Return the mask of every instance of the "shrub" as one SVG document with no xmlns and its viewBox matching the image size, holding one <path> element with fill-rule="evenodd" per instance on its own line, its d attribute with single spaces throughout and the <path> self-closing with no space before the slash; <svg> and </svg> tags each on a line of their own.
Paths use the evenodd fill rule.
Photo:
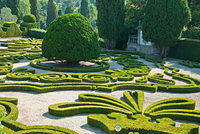
<svg viewBox="0 0 200 134">
<path fill-rule="evenodd" d="M 178 41 L 176 46 L 170 49 L 170 51 L 169 56 L 175 58 L 187 60 L 200 62 L 198 61 L 200 61 L 200 40 L 190 39 L 187 38 L 183 38 Z"/>
<path fill-rule="evenodd" d="M 22 31 L 20 29 L 17 25 L 16 23 L 12 23 L 10 26 L 9 28 L 8 26 L 6 33 L 6 37 L 14 37 L 21 36 L 22 35 Z"/>
<path fill-rule="evenodd" d="M 0 26 L 0 37 L 5 37 L 6 35 L 6 34 L 2 29 Z"/>
<path fill-rule="evenodd" d="M 2 31 L 7 31 L 7 29 L 13 24 L 17 24 L 14 22 L 5 22 L 3 25 L 2 29 L 4 30 Z"/>
<path fill-rule="evenodd" d="M 46 31 L 42 29 L 33 28 L 31 29 L 27 32 L 27 36 L 31 38 L 43 39 L 46 32 Z"/>
<path fill-rule="evenodd" d="M 27 14 L 23 17 L 23 21 L 29 23 L 36 23 L 36 17 L 32 14 Z"/>
<path fill-rule="evenodd" d="M 100 47 L 98 43 L 98 39 L 96 34 L 89 22 L 87 18 L 79 14 L 75 13 L 76 14 L 66 14 L 59 17 L 54 20 L 50 25 L 44 38 L 42 46 L 42 52 L 45 58 L 52 59 L 54 58 L 62 60 L 66 60 L 68 62 L 77 62 L 83 60 L 88 60 L 96 58 L 98 58 L 100 54 Z"/>
<path fill-rule="evenodd" d="M 36 17 L 34 15 L 30 14 L 26 14 L 23 18 L 23 22 L 20 24 L 20 28 L 23 32 L 24 31 L 28 30 L 32 28 L 37 28 Z"/>
</svg>

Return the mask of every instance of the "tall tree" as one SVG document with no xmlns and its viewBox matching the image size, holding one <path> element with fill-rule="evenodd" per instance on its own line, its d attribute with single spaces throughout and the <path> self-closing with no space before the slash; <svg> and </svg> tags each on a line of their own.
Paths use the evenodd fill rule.
<svg viewBox="0 0 200 134">
<path fill-rule="evenodd" d="M 144 13 L 145 13 L 142 25 L 143 35 L 144 40 L 153 42 L 158 48 L 160 50 L 160 54 L 161 58 L 166 57 L 168 51 L 170 47 L 170 46 L 175 45 L 175 43 L 181 36 L 181 34 L 185 25 L 191 20 L 191 15 L 187 0 L 148 0 Z"/>
<path fill-rule="evenodd" d="M 20 19 L 21 21 L 22 19 L 22 15 L 20 3 L 20 0 L 6 0 L 6 6 L 11 9 L 12 14 L 17 16 L 18 18 L 18 23 Z"/>
<path fill-rule="evenodd" d="M 82 0 L 81 3 L 80 12 L 81 14 L 89 19 L 89 5 L 88 0 Z"/>
<path fill-rule="evenodd" d="M 31 7 L 31 14 L 32 14 L 36 17 L 36 21 L 38 25 L 38 28 L 40 28 L 40 18 L 38 9 L 38 5 L 37 0 L 29 0 Z"/>
<path fill-rule="evenodd" d="M 123 31 L 124 25 L 125 11 L 124 0 L 96 0 L 96 6 L 98 11 L 97 20 L 97 24 L 98 30 L 100 37 L 104 39 L 107 45 L 106 47 L 109 49 L 114 49 L 116 45 L 116 42 L 120 37 L 121 32 Z"/>
<path fill-rule="evenodd" d="M 57 12 L 56 3 L 52 0 L 50 0 L 48 1 L 47 14 L 47 19 L 46 22 L 48 28 L 50 24 L 58 15 L 57 14 Z"/>
</svg>

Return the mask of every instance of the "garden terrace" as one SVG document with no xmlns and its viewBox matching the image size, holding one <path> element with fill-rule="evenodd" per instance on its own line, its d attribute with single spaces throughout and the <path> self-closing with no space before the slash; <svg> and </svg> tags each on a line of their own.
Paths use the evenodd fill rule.
<svg viewBox="0 0 200 134">
<path fill-rule="evenodd" d="M 41 49 L 41 44 L 42 40 L 28 39 L 1 41 L 1 48 L 5 48 L 0 50 L 0 70 L 1 74 L 0 85 L 1 96 L 0 101 L 0 113 L 8 112 L 1 122 L 4 126 L 3 130 L 8 133 L 59 133 L 71 134 L 82 133 L 92 134 L 93 133 L 102 134 L 104 133 L 113 134 L 117 132 L 113 129 L 117 125 L 122 126 L 122 133 L 132 134 L 137 132 L 142 133 L 171 133 L 184 134 L 188 133 L 199 134 L 200 117 L 199 113 L 200 107 L 199 97 L 200 93 L 200 71 L 196 62 L 187 61 L 183 61 L 172 59 L 164 61 L 149 59 L 142 54 L 124 51 L 102 51 L 100 57 L 90 61 L 99 65 L 91 67 L 64 67 L 50 66 L 41 62 L 48 61 L 42 56 Z"/>
</svg>

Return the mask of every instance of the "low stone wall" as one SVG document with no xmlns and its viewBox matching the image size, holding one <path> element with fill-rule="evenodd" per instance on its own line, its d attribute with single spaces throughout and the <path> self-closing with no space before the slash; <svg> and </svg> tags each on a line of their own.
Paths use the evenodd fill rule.
<svg viewBox="0 0 200 134">
<path fill-rule="evenodd" d="M 143 53 L 149 55 L 153 55 L 158 54 L 158 51 L 154 45 L 142 45 L 130 43 L 128 43 L 127 46 L 127 50 L 130 51 L 134 51 Z"/>
</svg>

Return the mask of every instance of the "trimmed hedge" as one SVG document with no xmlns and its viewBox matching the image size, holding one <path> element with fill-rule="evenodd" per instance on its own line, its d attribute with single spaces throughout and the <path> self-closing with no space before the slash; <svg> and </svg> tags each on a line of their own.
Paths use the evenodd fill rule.
<svg viewBox="0 0 200 134">
<path fill-rule="evenodd" d="M 123 93 L 123 97 L 125 98 L 126 103 L 130 105 L 131 107 L 136 108 L 134 109 L 138 112 L 137 113 L 141 114 L 143 111 L 143 106 L 144 96 L 144 92 L 137 90 L 133 92 L 129 91 L 127 91 Z"/>
<path fill-rule="evenodd" d="M 182 39 L 178 41 L 176 46 L 170 49 L 169 56 L 175 58 L 186 60 L 194 61 L 199 62 L 200 60 L 200 40 L 190 39 L 186 38 L 182 38 Z"/>
<path fill-rule="evenodd" d="M 156 102 L 147 107 L 144 113 L 146 115 L 150 115 L 148 114 L 153 113 L 157 111 L 168 109 L 189 109 L 194 110 L 195 106 L 195 101 L 191 99 L 183 98 L 169 98 L 171 99 L 167 99 Z"/>
<path fill-rule="evenodd" d="M 167 134 L 171 133 L 176 134 L 185 134 L 189 133 L 194 134 L 198 134 L 199 132 L 199 126 L 194 124 L 192 124 L 182 123 L 180 127 L 176 127 L 170 124 L 175 124 L 175 122 L 168 118 L 159 119 L 159 122 L 157 123 L 151 122 L 150 118 L 144 115 L 136 114 L 138 115 L 133 115 L 131 119 L 126 116 L 125 114 L 117 113 L 112 113 L 107 115 L 102 114 L 96 115 L 98 114 L 92 114 L 87 117 L 87 123 L 91 126 L 99 128 L 103 130 L 104 130 L 105 133 L 110 134 L 127 134 L 134 133 L 151 134 Z M 121 129 L 120 133 L 115 130 L 115 127 L 116 125 L 120 125 L 122 129 Z"/>
<path fill-rule="evenodd" d="M 18 117 L 18 109 L 16 105 L 17 105 L 18 101 L 18 99 L 14 98 L 0 97 L 0 101 L 1 113 L 7 112 L 7 113 L 6 117 L 3 117 L 3 119 L 1 122 L 4 127 L 3 128 L 3 133 L 12 134 L 17 134 L 40 133 L 46 133 L 59 134 L 57 133 L 64 134 L 79 134 L 69 129 L 61 127 L 55 126 L 44 125 L 32 126 L 27 126 L 21 123 L 15 121 Z"/>
<path fill-rule="evenodd" d="M 45 35 L 46 31 L 47 30 L 41 29 L 34 28 L 30 29 L 27 33 L 27 36 L 31 38 L 43 39 Z"/>
<path fill-rule="evenodd" d="M 200 68 L 200 66 L 198 62 L 194 62 L 187 60 L 180 60 L 179 64 L 180 63 L 182 65 L 192 68 Z"/>
<path fill-rule="evenodd" d="M 97 61 L 95 60 L 90 62 L 94 62 L 99 65 L 98 67 L 94 67 L 78 68 L 68 68 L 54 67 L 46 66 L 39 63 L 44 62 L 48 60 L 49 59 L 43 58 L 41 59 L 36 59 L 31 61 L 30 64 L 33 67 L 41 69 L 54 71 L 69 72 L 96 72 L 103 71 L 107 69 L 109 69 L 110 65 L 106 62 L 102 61 Z"/>
<path fill-rule="evenodd" d="M 107 104 L 95 102 L 77 102 L 73 103 L 62 103 L 51 105 L 49 107 L 48 112 L 53 115 L 56 116 L 62 117 L 65 116 L 70 116 L 85 113 L 106 113 L 117 112 L 124 113 L 128 115 L 132 115 L 132 112 L 129 111 L 125 109 L 117 107 Z"/>
</svg>

